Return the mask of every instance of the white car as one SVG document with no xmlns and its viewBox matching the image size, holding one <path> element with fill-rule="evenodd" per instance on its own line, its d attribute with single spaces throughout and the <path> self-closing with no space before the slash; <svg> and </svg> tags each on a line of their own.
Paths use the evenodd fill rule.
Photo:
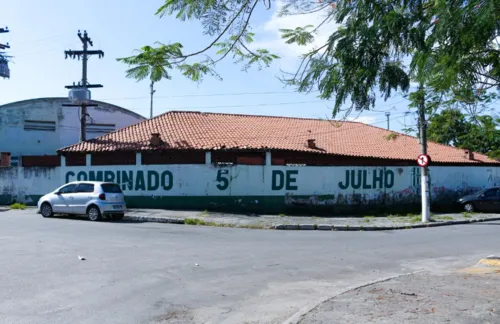
<svg viewBox="0 0 500 324">
<path fill-rule="evenodd" d="M 114 220 L 121 220 L 124 216 L 126 209 L 125 197 L 118 184 L 108 182 L 76 181 L 64 185 L 60 187 L 53 192 L 47 194 L 40 198 L 37 205 L 39 213 L 44 217 L 50 217 L 56 214 L 83 215 L 87 215 L 88 219 L 92 221 L 97 221 L 109 217 Z"/>
</svg>

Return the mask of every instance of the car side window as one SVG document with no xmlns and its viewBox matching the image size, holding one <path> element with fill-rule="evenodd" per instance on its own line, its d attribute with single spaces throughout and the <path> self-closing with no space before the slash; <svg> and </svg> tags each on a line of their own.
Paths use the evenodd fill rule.
<svg viewBox="0 0 500 324">
<path fill-rule="evenodd" d="M 79 184 L 77 191 L 77 192 L 82 193 L 90 193 L 94 192 L 94 186 L 93 184 L 89 184 L 81 183 L 83 184 Z"/>
<path fill-rule="evenodd" d="M 497 189 L 491 189 L 486 191 L 485 190 L 484 195 L 486 197 L 495 197 L 497 194 Z"/>
<path fill-rule="evenodd" d="M 62 194 L 74 193 L 76 191 L 77 185 L 73 184 L 69 185 L 68 185 L 60 189 L 59 192 Z"/>
</svg>

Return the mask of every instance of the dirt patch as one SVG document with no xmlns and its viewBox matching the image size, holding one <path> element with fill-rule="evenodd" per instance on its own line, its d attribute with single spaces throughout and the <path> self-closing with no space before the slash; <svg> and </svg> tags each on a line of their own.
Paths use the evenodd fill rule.
<svg viewBox="0 0 500 324">
<path fill-rule="evenodd" d="M 496 274 L 486 275 L 474 275 L 458 273 L 451 273 L 443 275 L 420 273 L 411 276 L 403 277 L 348 292 L 326 302 L 304 316 L 300 322 L 301 324 L 340 323 L 458 323 L 500 323 L 500 275 Z"/>
</svg>

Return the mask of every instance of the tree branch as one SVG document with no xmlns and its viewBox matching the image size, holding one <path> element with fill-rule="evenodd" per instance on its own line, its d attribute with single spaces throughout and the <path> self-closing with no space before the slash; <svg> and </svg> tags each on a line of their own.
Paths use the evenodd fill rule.
<svg viewBox="0 0 500 324">
<path fill-rule="evenodd" d="M 252 55 L 255 56 L 261 56 L 252 51 L 242 42 L 241 43 L 241 39 L 238 40 L 238 41 L 242 47 Z"/>
<path fill-rule="evenodd" d="M 248 5 L 249 4 L 249 0 L 247 0 L 242 6 L 238 12 L 231 20 L 220 34 L 216 38 L 216 39 L 211 42 L 208 46 L 201 50 L 190 54 L 179 57 L 184 59 L 181 62 L 185 60 L 186 58 L 194 56 L 201 54 L 205 52 L 214 46 L 222 37 L 229 29 L 236 20 L 241 14 Z M 251 13 L 255 7 L 258 1 L 256 0 L 252 9 L 249 16 L 251 16 Z M 247 25 L 249 20 L 250 19 L 247 19 Z"/>
<path fill-rule="evenodd" d="M 333 12 L 330 12 L 324 20 L 310 33 L 315 33 L 318 29 L 322 27 L 322 25 L 326 23 L 327 21 L 332 19 L 333 17 Z"/>
<path fill-rule="evenodd" d="M 255 0 L 253 5 L 251 8 L 247 18 L 244 23 L 240 32 L 236 38 L 233 42 L 230 48 L 226 51 L 222 57 L 212 63 L 212 65 L 214 65 L 225 58 L 234 48 L 236 44 L 240 39 L 246 30 L 253 12 L 259 0 Z"/>
<path fill-rule="evenodd" d="M 319 6 L 317 7 L 308 11 L 305 11 L 293 13 L 288 14 L 289 16 L 300 15 L 305 15 L 315 13 L 320 11 L 323 10 L 329 6 L 329 4 L 325 4 L 327 5 Z"/>
</svg>

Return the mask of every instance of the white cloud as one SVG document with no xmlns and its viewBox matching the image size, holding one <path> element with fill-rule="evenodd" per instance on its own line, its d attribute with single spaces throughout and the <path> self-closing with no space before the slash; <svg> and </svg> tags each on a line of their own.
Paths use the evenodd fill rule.
<svg viewBox="0 0 500 324">
<path fill-rule="evenodd" d="M 314 43 L 307 46 L 299 46 L 295 44 L 287 44 L 281 37 L 280 29 L 294 29 L 297 27 L 304 27 L 308 25 L 319 26 L 327 16 L 329 10 L 327 9 L 311 14 L 280 16 L 278 15 L 284 5 L 283 0 L 277 0 L 274 13 L 269 21 L 264 24 L 262 31 L 257 34 L 259 38 L 256 42 L 252 44 L 252 48 L 264 48 L 281 57 L 281 67 L 287 69 L 295 66 L 299 61 L 299 56 L 326 43 L 329 36 L 336 28 L 337 24 L 332 22 L 326 23 L 319 29 L 316 35 Z"/>
</svg>

